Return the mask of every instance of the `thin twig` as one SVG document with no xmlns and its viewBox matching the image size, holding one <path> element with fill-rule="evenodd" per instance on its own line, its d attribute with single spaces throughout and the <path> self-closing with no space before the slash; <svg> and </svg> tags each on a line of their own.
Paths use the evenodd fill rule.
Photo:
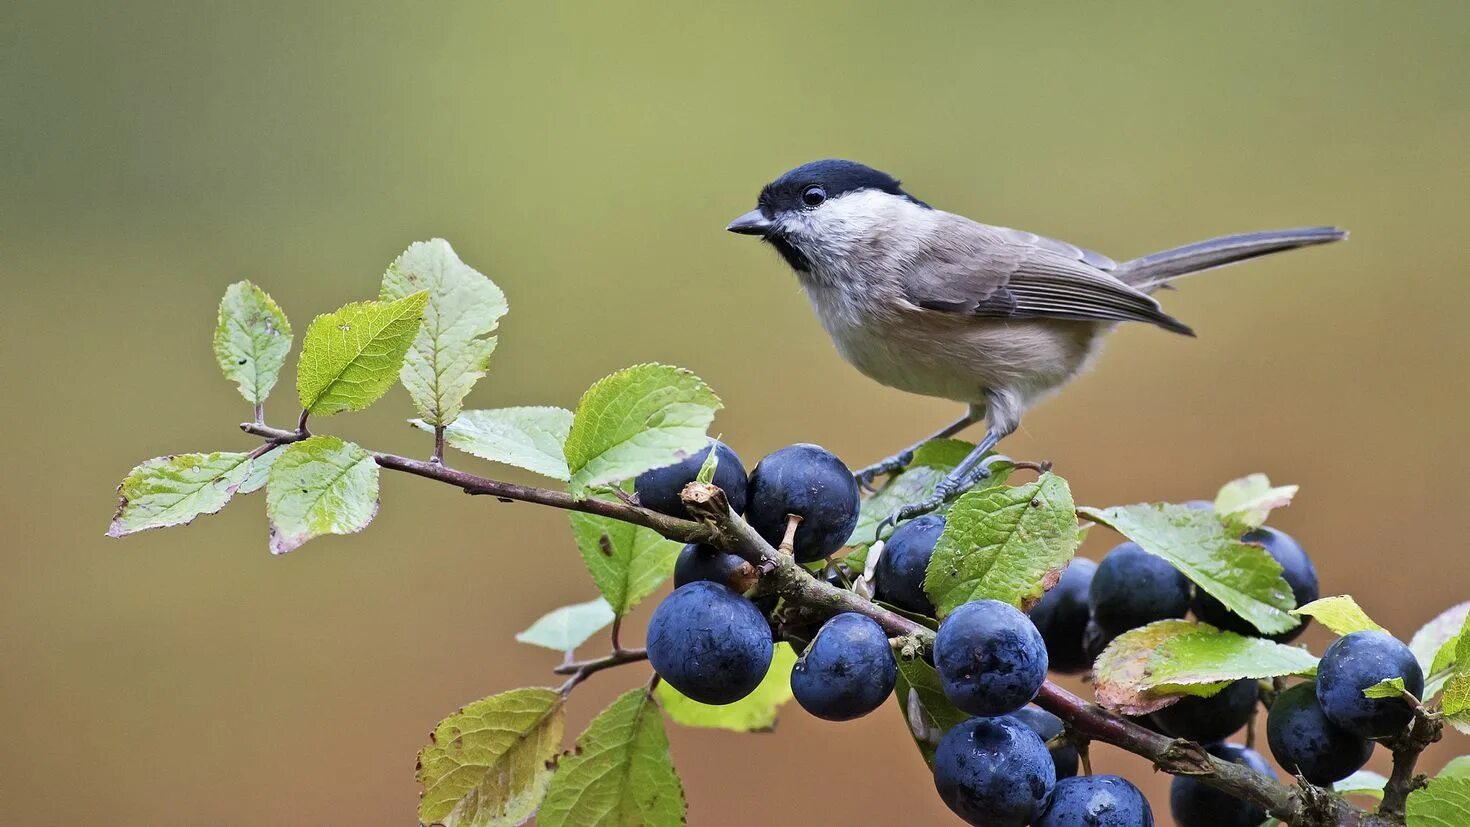
<svg viewBox="0 0 1470 827">
<path fill-rule="evenodd" d="M 472 495 L 489 495 L 505 500 L 529 502 L 561 509 L 598 515 L 651 528 L 663 536 L 683 542 L 706 542 L 711 536 L 710 530 L 699 523 L 667 516 L 650 510 L 613 501 L 594 499 L 577 499 L 564 492 L 516 484 L 482 477 L 429 462 L 391 454 L 373 453 L 374 459 L 380 467 L 403 472 L 453 485 Z M 277 446 L 306 439 L 310 434 L 243 422 L 240 427 L 244 432 L 264 438 Z"/>
<path fill-rule="evenodd" d="M 436 425 L 434 431 L 434 449 L 430 461 L 435 464 L 442 465 L 443 463 L 445 444 L 445 427 L 442 425 Z"/>
<path fill-rule="evenodd" d="M 618 650 L 601 658 L 561 665 L 552 670 L 554 674 L 566 674 L 571 676 L 557 691 L 565 697 L 579 684 L 595 673 L 624 664 L 648 660 L 647 652 L 643 649 Z"/>
</svg>

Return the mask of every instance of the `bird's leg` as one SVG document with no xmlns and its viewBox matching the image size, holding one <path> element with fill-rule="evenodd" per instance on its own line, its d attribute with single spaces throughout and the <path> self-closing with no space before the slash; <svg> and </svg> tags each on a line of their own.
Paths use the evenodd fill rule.
<svg viewBox="0 0 1470 827">
<path fill-rule="evenodd" d="M 973 487 L 991 475 L 985 457 L 1003 438 L 1011 433 L 1019 426 L 1022 407 L 1019 397 L 1009 391 L 992 391 L 987 394 L 986 417 L 988 428 L 985 436 L 965 458 L 938 484 L 930 498 L 903 506 L 879 524 L 875 537 L 881 537 L 885 528 L 915 517 L 932 512 L 954 497 Z"/>
<path fill-rule="evenodd" d="M 854 473 L 854 478 L 861 487 L 871 492 L 876 492 L 872 482 L 878 477 L 901 471 L 911 463 L 918 448 L 932 440 L 952 437 L 981 419 L 981 411 L 972 405 L 967 411 L 965 415 L 918 442 L 897 453 Z"/>
</svg>

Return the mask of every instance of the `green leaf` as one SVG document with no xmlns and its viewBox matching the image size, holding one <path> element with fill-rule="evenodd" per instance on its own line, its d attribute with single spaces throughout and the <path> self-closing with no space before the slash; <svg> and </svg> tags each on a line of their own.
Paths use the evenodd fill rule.
<svg viewBox="0 0 1470 827">
<path fill-rule="evenodd" d="M 572 421 L 572 412 L 556 407 L 513 407 L 497 409 L 465 411 L 445 429 L 446 442 L 452 447 L 483 459 L 520 467 L 551 478 L 566 481 L 569 475 L 563 449 Z M 415 419 L 410 422 L 416 427 L 432 433 L 435 427 L 422 419 Z"/>
<path fill-rule="evenodd" d="M 1387 782 L 1387 778 L 1380 774 L 1369 770 L 1358 770 L 1347 777 L 1336 782 L 1332 786 L 1333 791 L 1343 795 L 1360 795 L 1382 800 L 1384 788 Z"/>
<path fill-rule="evenodd" d="M 324 416 L 365 409 L 383 396 L 396 380 L 407 350 L 414 340 L 420 325 L 428 293 L 421 292 L 392 302 L 360 302 L 347 305 L 332 313 L 322 315 L 313 320 L 304 337 L 298 368 L 297 386 L 301 405 L 313 415 Z"/>
<path fill-rule="evenodd" d="M 248 474 L 237 493 L 244 494 L 250 494 L 264 487 L 268 481 L 270 470 L 273 466 L 276 459 L 283 453 L 279 447 L 273 447 L 265 453 L 251 460 Z"/>
<path fill-rule="evenodd" d="M 632 478 L 646 470 L 669 465 L 703 449 L 707 444 L 706 430 L 722 403 L 703 381 L 689 371 L 660 364 L 644 364 L 621 370 L 594 383 L 581 398 L 564 448 L 570 472 L 570 489 L 573 496 L 585 497 L 588 487 Z"/>
<path fill-rule="evenodd" d="M 1363 690 L 1364 696 L 1375 699 L 1382 698 L 1399 698 L 1408 694 L 1402 676 L 1382 680 L 1375 684 Z"/>
<path fill-rule="evenodd" d="M 710 450 L 706 456 L 696 476 L 696 481 L 706 484 L 712 483 L 715 474 L 718 468 L 719 460 L 719 452 L 715 450 Z"/>
<path fill-rule="evenodd" d="M 227 503 L 246 479 L 250 468 L 249 454 L 216 452 L 176 455 L 151 459 L 133 468 L 118 487 L 119 503 L 106 536 L 121 537 L 144 530 L 188 524 L 200 515 L 217 513 Z"/>
<path fill-rule="evenodd" d="M 639 687 L 624 694 L 593 720 L 577 741 L 573 753 L 562 760 L 537 818 L 540 827 L 589 827 L 593 825 L 647 825 L 653 827 L 684 824 L 686 806 L 682 787 L 673 767 L 662 720 L 648 691 Z"/>
<path fill-rule="evenodd" d="M 928 564 L 924 587 L 941 618 L 963 603 L 981 599 L 996 599 L 1026 610 L 1058 579 L 1077 548 L 1076 514 L 1068 486 L 1062 478 L 1045 472 L 1036 482 L 1014 487 L 998 486 L 970 492 L 957 499 L 948 512 L 947 523 Z"/>
<path fill-rule="evenodd" d="M 895 688 L 895 700 L 908 725 L 909 731 L 926 762 L 932 766 L 936 747 L 945 732 L 966 720 L 969 716 L 955 708 L 944 695 L 935 668 L 921 659 L 906 660 L 900 657 L 897 661 L 898 677 Z"/>
<path fill-rule="evenodd" d="M 447 241 L 438 238 L 410 245 L 389 267 L 383 277 L 382 298 L 389 301 L 403 299 L 426 290 L 428 294 L 421 325 L 403 362 L 400 377 L 422 418 L 432 426 L 451 424 L 460 414 L 466 395 L 483 375 L 498 340 L 490 335 L 509 308 L 503 293 L 490 279 L 462 262 Z"/>
<path fill-rule="evenodd" d="M 1470 699 L 1470 618 L 1468 618 L 1456 642 L 1454 670 L 1444 685 L 1441 701 L 1441 708 L 1451 724 L 1462 731 L 1467 731 L 1467 721 L 1470 721 Z"/>
<path fill-rule="evenodd" d="M 1459 672 L 1451 675 L 1445 685 L 1445 693 L 1444 698 L 1439 699 L 1439 708 L 1444 709 L 1445 717 L 1451 718 L 1451 723 L 1465 724 L 1467 719 L 1466 711 L 1470 711 L 1470 673 Z M 1464 729 L 1460 725 L 1454 729 Z"/>
<path fill-rule="evenodd" d="M 655 590 L 671 575 L 673 566 L 682 545 L 678 542 L 666 539 L 650 529 L 602 516 L 575 512 L 570 517 L 578 548 L 595 583 L 617 615 L 623 616 L 640 601 Z"/>
<path fill-rule="evenodd" d="M 263 403 L 275 385 L 292 343 L 292 331 L 284 312 L 267 293 L 248 281 L 241 281 L 229 286 L 219 306 L 217 327 L 214 334 L 213 347 L 218 364 L 227 379 L 236 383 L 242 396 L 253 405 Z"/>
<path fill-rule="evenodd" d="M 369 524 L 378 511 L 379 469 L 370 453 L 359 446 L 332 436 L 316 436 L 287 446 L 271 468 L 267 491 L 267 513 L 271 527 L 271 551 L 275 554 L 287 553 L 316 537 L 328 534 L 350 534 L 361 530 Z"/>
<path fill-rule="evenodd" d="M 656 688 L 657 697 L 667 716 L 676 723 L 686 727 L 724 729 L 742 732 L 771 731 L 774 727 L 780 707 L 793 697 L 790 685 L 790 673 L 798 656 L 787 642 L 777 642 L 771 664 L 765 677 L 753 692 L 742 699 L 728 705 L 709 705 L 690 699 L 682 694 L 666 681 L 661 681 Z"/>
<path fill-rule="evenodd" d="M 1243 542 L 1213 513 L 1174 504 L 1142 504 L 1105 509 L 1089 508 L 1078 509 L 1082 514 L 1119 532 L 1148 552 L 1167 560 L 1198 586 L 1266 634 L 1275 634 L 1292 628 L 1300 622 L 1288 612 L 1295 607 L 1293 593 L 1281 575 L 1281 566 L 1260 546 Z"/>
<path fill-rule="evenodd" d="M 417 779 L 423 787 L 418 812 L 420 823 L 458 827 L 483 827 L 522 824 L 532 816 L 546 794 L 561 747 L 565 720 L 563 698 L 555 691 L 542 688 L 513 690 L 476 701 L 440 722 L 419 754 Z"/>
<path fill-rule="evenodd" d="M 1257 473 L 1228 483 L 1220 489 L 1214 502 L 1214 510 L 1217 515 L 1240 523 L 1251 528 L 1258 528 L 1265 524 L 1271 510 L 1288 506 L 1300 487 L 1295 485 L 1273 486 L 1266 475 Z"/>
<path fill-rule="evenodd" d="M 599 597 L 592 601 L 560 607 L 539 618 L 529 628 L 515 636 L 518 642 L 539 646 L 557 651 L 569 652 L 575 649 L 614 620 L 615 614 L 605 598 Z"/>
<path fill-rule="evenodd" d="M 1345 635 L 1360 631 L 1383 631 L 1383 628 L 1376 623 L 1362 610 L 1350 595 L 1324 597 L 1292 610 L 1292 614 L 1310 616 L 1338 635 Z"/>
<path fill-rule="evenodd" d="M 1470 779 L 1457 777 L 1438 777 L 1433 779 L 1424 787 L 1410 793 L 1406 800 L 1405 827 L 1462 827 L 1470 823 Z"/>
<path fill-rule="evenodd" d="M 1124 633 L 1110 643 L 1094 664 L 1096 697 L 1099 704 L 1124 714 L 1141 715 L 1163 708 L 1182 695 L 1211 696 L 1229 683 L 1245 678 L 1257 679 L 1314 673 L 1318 659 L 1305 650 L 1259 638 L 1242 636 L 1220 631 L 1209 625 L 1185 620 L 1162 620 Z"/>
<path fill-rule="evenodd" d="M 1451 607 L 1427 623 L 1415 633 L 1408 644 L 1426 675 L 1434 671 L 1436 656 L 1445 645 L 1456 639 L 1470 614 L 1470 600 Z M 1426 692 L 1426 698 L 1433 694 Z"/>
<path fill-rule="evenodd" d="M 1470 755 L 1462 755 L 1449 760 L 1436 775 L 1437 778 L 1465 778 L 1470 779 Z"/>
</svg>

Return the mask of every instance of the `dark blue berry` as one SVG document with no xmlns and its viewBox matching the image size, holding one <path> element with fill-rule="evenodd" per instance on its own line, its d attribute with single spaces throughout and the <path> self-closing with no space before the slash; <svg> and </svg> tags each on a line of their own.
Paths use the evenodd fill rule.
<svg viewBox="0 0 1470 827">
<path fill-rule="evenodd" d="M 1318 700 L 1315 685 L 1309 682 L 1296 685 L 1279 694 L 1271 706 L 1267 721 L 1267 738 L 1270 749 L 1279 764 L 1289 772 L 1303 777 L 1313 784 L 1327 785 L 1347 777 L 1365 765 L 1373 751 L 1373 743 L 1334 724 L 1324 715 Z"/>
<path fill-rule="evenodd" d="M 726 553 L 714 548 L 698 544 L 687 544 L 680 552 L 674 567 L 674 583 L 676 588 L 693 582 L 704 581 L 719 583 L 743 594 L 754 586 L 758 579 L 754 566 L 738 556 Z"/>
<path fill-rule="evenodd" d="M 942 690 L 950 702 L 962 711 L 974 715 L 1002 715 L 1020 709 L 1034 698 L 1045 679 L 1047 664 L 1046 648 L 1040 634 L 1025 615 L 1008 604 L 993 600 L 979 600 L 959 606 L 943 621 L 935 638 L 933 654 Z"/>
<path fill-rule="evenodd" d="M 661 678 L 688 697 L 707 704 L 728 704 L 745 697 L 762 681 L 769 667 L 774 652 L 770 626 L 757 608 L 749 601 L 724 585 L 699 580 L 678 588 L 661 602 L 650 619 L 647 635 L 647 647 L 650 663 Z"/>
<path fill-rule="evenodd" d="M 1296 606 L 1302 606 L 1320 597 L 1317 574 L 1311 560 L 1296 541 L 1289 534 L 1267 527 L 1244 534 L 1242 542 L 1260 544 L 1283 568 L 1282 576 L 1292 590 Z M 1191 608 L 1198 619 L 1220 629 L 1250 636 L 1262 636 L 1253 624 L 1226 608 L 1220 601 L 1202 590 L 1197 590 Z M 1303 617 L 1303 622 L 1292 629 L 1270 636 L 1273 641 L 1286 642 L 1294 639 L 1306 629 L 1309 619 Z"/>
<path fill-rule="evenodd" d="M 1083 639 L 1090 616 L 1088 593 L 1098 564 L 1086 558 L 1073 558 L 1058 581 L 1029 612 L 1029 617 L 1045 639 L 1051 671 L 1068 674 L 1084 672 L 1091 667 L 1093 659 L 1084 648 Z"/>
<path fill-rule="evenodd" d="M 863 615 L 849 612 L 837 615 L 826 622 L 792 670 L 791 687 L 796 700 L 809 713 L 826 720 L 843 721 L 863 716 L 879 707 L 893 691 L 897 676 L 897 668 L 887 636 L 875 621 Z"/>
<path fill-rule="evenodd" d="M 1386 679 L 1402 678 L 1406 691 L 1418 697 L 1423 694 L 1424 682 L 1422 668 L 1408 647 L 1384 631 L 1357 631 L 1340 638 L 1326 649 L 1321 659 L 1316 678 L 1317 696 L 1328 719 L 1362 738 L 1384 738 L 1401 732 L 1413 719 L 1413 710 L 1402 697 L 1367 698 L 1362 691 Z"/>
<path fill-rule="evenodd" d="M 1168 736 L 1208 744 L 1223 740 L 1247 725 L 1255 709 L 1259 696 L 1257 680 L 1242 678 L 1209 697 L 1188 696 L 1152 714 L 1151 722 L 1156 730 Z"/>
<path fill-rule="evenodd" d="M 817 445 L 797 444 L 773 452 L 760 461 L 750 476 L 746 517 L 751 526 L 771 545 L 778 546 L 785 535 L 789 514 L 802 517 L 794 539 L 794 552 L 797 562 L 811 562 L 825 558 L 843 546 L 856 526 L 859 506 L 859 489 L 849 469 L 834 455 Z"/>
<path fill-rule="evenodd" d="M 1031 728 L 1048 746 L 1059 779 L 1075 776 L 1079 770 L 1080 760 L 1077 749 L 1073 744 L 1064 741 L 1054 745 L 1049 742 L 1063 733 L 1064 725 L 1060 718 L 1034 705 L 1028 705 L 1010 714 L 1015 718 Z"/>
<path fill-rule="evenodd" d="M 1089 606 L 1093 621 L 1113 636 L 1158 620 L 1184 617 L 1190 606 L 1190 585 L 1188 580 L 1168 562 L 1145 551 L 1134 543 L 1126 542 L 1111 549 L 1099 565 L 1092 579 L 1089 591 Z"/>
<path fill-rule="evenodd" d="M 712 483 L 724 492 L 731 508 L 738 514 L 745 511 L 747 499 L 747 478 L 745 469 L 736 453 L 721 441 L 711 438 L 708 446 L 671 465 L 646 471 L 635 479 L 634 489 L 640 503 L 643 507 L 668 515 L 686 519 L 691 518 L 680 497 L 682 490 L 691 482 L 695 481 L 712 448 L 718 459 Z"/>
<path fill-rule="evenodd" d="M 1036 827 L 1152 827 L 1154 823 L 1151 807 L 1140 790 L 1124 779 L 1113 774 L 1069 778 L 1059 781 L 1054 789 L 1044 814 L 1036 823 Z"/>
<path fill-rule="evenodd" d="M 936 788 L 941 798 L 954 813 L 971 825 L 986 827 L 1021 827 L 1032 823 L 1040 814 L 1055 784 L 1055 772 L 1050 755 L 1039 737 L 1025 725 L 1009 716 L 994 718 L 972 718 L 954 727 L 944 736 L 936 750 L 933 768 Z"/>
<path fill-rule="evenodd" d="M 919 517 L 899 526 L 885 542 L 882 555 L 875 567 L 875 597 L 907 611 L 931 617 L 935 616 L 935 608 L 923 588 L 927 567 L 937 542 L 947 522 L 943 516 L 930 514 Z"/>
</svg>

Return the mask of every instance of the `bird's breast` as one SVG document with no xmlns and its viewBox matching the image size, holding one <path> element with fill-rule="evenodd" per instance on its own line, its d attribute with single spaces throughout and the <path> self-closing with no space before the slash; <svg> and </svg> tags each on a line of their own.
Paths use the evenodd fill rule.
<svg viewBox="0 0 1470 827">
<path fill-rule="evenodd" d="M 1096 324 L 1042 320 L 999 320 L 930 311 L 891 301 L 872 301 L 870 296 L 854 296 L 837 287 L 806 287 L 816 314 L 842 357 L 870 379 L 903 391 L 968 403 L 983 403 L 987 389 L 1008 389 L 1029 400 L 1042 396 L 1085 368 L 1097 337 Z"/>
</svg>

